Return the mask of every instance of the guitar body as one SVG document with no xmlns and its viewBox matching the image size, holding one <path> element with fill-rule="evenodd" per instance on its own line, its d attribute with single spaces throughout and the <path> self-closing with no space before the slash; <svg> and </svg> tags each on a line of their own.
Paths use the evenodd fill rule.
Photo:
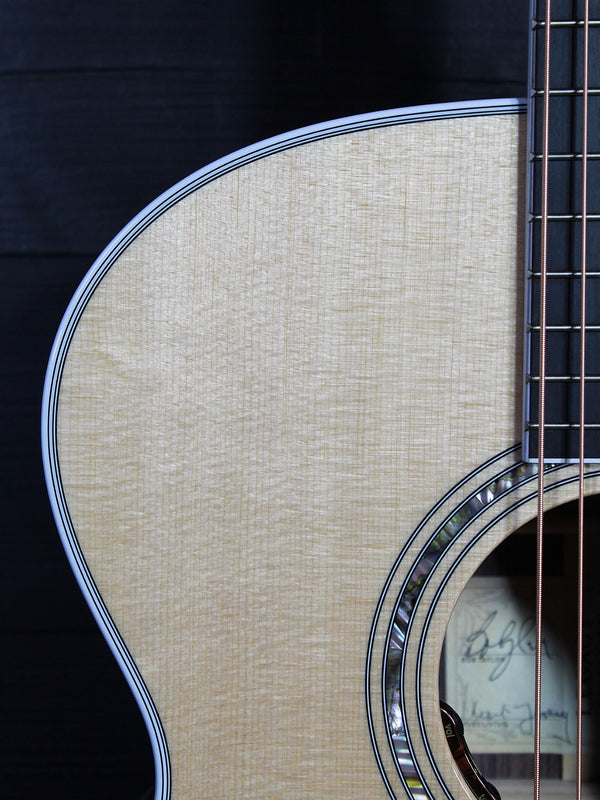
<svg viewBox="0 0 600 800">
<path fill-rule="evenodd" d="M 194 175 L 150 206 L 106 249 L 85 280 L 65 316 L 50 362 L 44 402 L 44 450 L 51 499 L 65 547 L 86 596 L 135 693 L 148 726 L 157 765 L 156 797 L 337 800 L 469 796 L 444 740 L 437 687 L 440 652 L 450 612 L 469 576 L 498 542 L 536 513 L 532 468 L 520 463 L 524 244 L 525 117 L 517 103 L 495 103 L 362 117 L 298 132 L 243 151 Z M 383 678 L 394 647 L 400 650 L 399 699 L 408 767 L 396 765 Z M 577 496 L 572 467 L 564 466 L 548 492 L 549 507 Z M 448 521 L 457 510 L 468 518 L 449 532 Z M 394 632 L 393 620 L 404 607 L 405 629 Z"/>
</svg>

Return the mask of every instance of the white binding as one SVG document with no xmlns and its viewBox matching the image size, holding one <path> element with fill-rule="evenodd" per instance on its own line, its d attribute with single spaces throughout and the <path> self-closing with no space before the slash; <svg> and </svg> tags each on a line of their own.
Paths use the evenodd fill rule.
<svg viewBox="0 0 600 800">
<path fill-rule="evenodd" d="M 44 385 L 42 404 L 42 453 L 45 477 L 54 518 L 69 562 L 90 609 L 129 685 L 139 707 L 148 730 L 155 762 L 155 800 L 169 800 L 171 777 L 166 740 L 157 711 L 140 675 L 99 594 L 78 545 L 75 531 L 70 523 L 67 505 L 62 495 L 55 432 L 55 417 L 64 360 L 68 351 L 70 340 L 79 318 L 98 283 L 124 249 L 155 219 L 175 203 L 201 186 L 241 166 L 283 150 L 317 140 L 356 131 L 414 122 L 505 113 L 519 113 L 526 110 L 525 101 L 516 98 L 418 106 L 352 116 L 305 127 L 267 139 L 222 158 L 195 172 L 169 189 L 133 218 L 101 253 L 83 279 L 68 307 L 58 330 L 51 352 Z"/>
</svg>

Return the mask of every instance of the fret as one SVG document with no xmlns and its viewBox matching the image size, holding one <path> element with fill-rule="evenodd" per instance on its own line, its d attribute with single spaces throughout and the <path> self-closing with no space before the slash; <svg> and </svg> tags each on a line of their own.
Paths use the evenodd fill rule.
<svg viewBox="0 0 600 800">
<path fill-rule="evenodd" d="M 547 217 L 548 221 L 582 221 L 582 214 L 548 214 Z M 600 221 L 600 214 L 586 214 L 586 219 L 589 221 Z M 541 214 L 530 214 L 529 217 L 530 221 L 541 221 L 542 218 Z"/>
<path fill-rule="evenodd" d="M 583 48 L 585 31 L 582 18 L 555 20 L 551 26 L 551 50 L 549 96 L 552 102 L 559 99 L 572 101 L 576 98 L 583 99 Z M 531 96 L 536 99 L 542 99 L 544 86 L 543 51 L 547 32 L 544 25 L 533 27 L 530 36 L 533 42 L 532 71 L 530 86 Z M 597 59 L 591 59 L 588 80 L 589 98 L 597 98 L 600 94 L 600 65 Z M 589 29 L 590 47 L 592 54 L 598 51 L 600 44 L 600 20 L 596 19 Z"/>
<path fill-rule="evenodd" d="M 557 325 L 547 324 L 545 327 L 546 331 L 557 332 L 581 332 L 581 325 Z M 600 325 L 586 325 L 584 329 L 585 332 L 595 332 L 600 331 Z M 538 331 L 541 329 L 539 325 L 530 325 L 528 325 L 528 331 Z"/>
<path fill-rule="evenodd" d="M 581 122 L 583 111 L 583 102 L 584 98 L 580 95 L 571 96 L 565 95 L 560 95 L 550 98 L 550 113 L 551 123 L 549 149 L 549 154 L 562 155 L 580 154 L 582 150 L 581 133 Z M 530 110 L 532 117 L 532 132 L 533 140 L 530 144 L 530 155 L 540 156 L 542 152 L 541 125 L 541 118 L 543 102 L 543 97 L 538 96 L 529 98 Z M 589 132 L 588 153 L 600 153 L 600 126 L 593 126 Z M 600 96 L 593 95 L 588 98 L 590 120 L 600 119 Z M 580 157 L 577 163 L 583 163 Z"/>
<path fill-rule="evenodd" d="M 546 92 L 550 97 L 569 96 L 583 96 L 583 89 L 572 88 L 570 89 L 551 89 Z M 592 96 L 596 96 L 600 95 L 600 87 L 588 88 L 588 95 Z M 535 98 L 544 96 L 544 90 L 536 90 L 531 91 L 531 97 Z"/>
<path fill-rule="evenodd" d="M 548 383 L 579 383 L 581 379 L 579 375 L 546 375 L 545 380 Z M 600 375 L 590 375 L 585 377 L 585 383 L 600 383 Z M 534 383 L 540 381 L 540 377 L 536 375 L 527 375 L 527 381 Z M 527 423 L 530 425 L 534 423 Z"/>
<path fill-rule="evenodd" d="M 581 161 L 583 157 L 581 153 L 552 153 L 547 155 L 550 161 Z M 528 159 L 533 162 L 542 162 L 542 155 L 537 153 L 531 153 Z M 600 153 L 587 153 L 587 160 L 600 160 Z"/>
<path fill-rule="evenodd" d="M 581 277 L 581 232 L 582 220 L 569 220 L 555 220 L 548 223 L 548 234 L 549 244 L 548 267 L 549 272 L 577 272 L 579 276 L 572 277 Z M 590 220 L 588 216 L 588 254 L 586 270 L 586 276 L 593 272 L 600 272 L 600 221 Z M 542 232 L 542 224 L 540 219 L 534 220 L 528 217 L 528 225 L 530 241 L 530 258 L 539 250 Z M 528 265 L 539 276 L 540 264 L 529 260 Z"/>
<path fill-rule="evenodd" d="M 584 21 L 580 19 L 573 20 L 572 18 L 567 20 L 555 20 L 551 21 L 550 26 L 551 29 L 556 28 L 570 28 L 570 29 L 582 27 L 585 25 Z M 534 19 L 531 24 L 532 30 L 545 29 L 546 25 L 544 20 L 540 20 Z M 589 19 L 589 27 L 600 27 L 600 20 L 596 19 Z"/>
<path fill-rule="evenodd" d="M 579 423 L 546 423 L 544 427 L 547 430 L 579 430 L 581 426 Z M 590 423 L 586 422 L 584 425 L 584 430 L 600 430 L 600 423 Z M 527 428 L 531 430 L 539 429 L 539 423 L 527 423 Z"/>
<path fill-rule="evenodd" d="M 547 279 L 560 278 L 581 278 L 582 274 L 580 271 L 554 271 L 554 270 L 547 273 Z M 590 271 L 586 270 L 586 278 L 600 278 L 600 271 Z M 541 273 L 539 272 L 528 270 L 527 274 L 528 278 L 541 278 Z"/>
</svg>

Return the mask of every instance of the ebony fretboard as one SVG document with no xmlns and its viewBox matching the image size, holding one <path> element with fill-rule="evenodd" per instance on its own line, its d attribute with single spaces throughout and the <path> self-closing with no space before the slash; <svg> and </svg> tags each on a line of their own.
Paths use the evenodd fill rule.
<svg viewBox="0 0 600 800">
<path fill-rule="evenodd" d="M 545 461 L 577 460 L 579 444 L 580 346 L 582 336 L 580 306 L 582 259 L 582 154 L 583 104 L 584 0 L 553 0 L 550 34 L 549 138 L 548 242 Z M 590 4 L 588 99 L 588 178 L 586 279 L 585 460 L 600 460 L 600 2 L 596 0 Z M 531 49 L 529 120 L 528 260 L 525 431 L 525 459 L 534 460 L 538 457 L 539 328 L 541 236 L 542 130 L 544 74 L 545 2 L 534 0 L 531 30 Z"/>
</svg>

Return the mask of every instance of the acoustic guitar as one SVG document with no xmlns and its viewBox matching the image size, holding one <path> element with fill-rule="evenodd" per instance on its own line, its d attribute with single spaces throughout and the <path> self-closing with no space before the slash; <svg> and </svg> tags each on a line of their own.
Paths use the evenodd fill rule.
<svg viewBox="0 0 600 800">
<path fill-rule="evenodd" d="M 213 163 L 172 188 L 137 216 L 100 255 L 69 305 L 51 354 L 43 401 L 43 451 L 48 487 L 56 522 L 75 575 L 144 715 L 156 761 L 156 799 L 469 800 L 474 790 L 450 750 L 440 711 L 439 670 L 444 637 L 453 608 L 472 574 L 507 536 L 538 515 L 541 438 L 544 510 L 561 507 L 579 495 L 578 430 L 585 428 L 584 494 L 600 490 L 598 303 L 599 141 L 600 82 L 591 67 L 588 92 L 582 85 L 583 10 L 555 0 L 551 28 L 544 21 L 545 7 L 533 9 L 530 107 L 512 100 L 411 108 L 343 119 L 277 137 Z M 542 328 L 538 303 L 542 287 L 547 287 L 545 370 L 538 354 Z M 585 273 L 590 311 L 583 327 L 576 303 Z M 578 367 L 582 326 L 589 356 L 585 384 Z M 544 83 L 546 30 L 551 30 L 550 85 Z M 582 145 L 584 93 L 590 122 L 588 152 Z M 582 210 L 580 189 L 584 168 L 589 171 L 588 208 Z M 546 387 L 545 417 L 540 438 L 538 386 Z M 580 235 L 585 219 L 590 245 L 582 267 Z M 581 384 L 588 402 L 585 421 L 576 416 Z M 593 19 L 588 28 L 592 54 L 600 32 Z"/>
</svg>

